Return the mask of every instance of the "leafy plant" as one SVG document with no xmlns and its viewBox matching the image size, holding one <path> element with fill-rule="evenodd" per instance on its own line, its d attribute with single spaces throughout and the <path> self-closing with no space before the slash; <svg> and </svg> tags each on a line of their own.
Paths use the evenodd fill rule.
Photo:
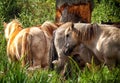
<svg viewBox="0 0 120 83">
<path fill-rule="evenodd" d="M 112 69 L 114 70 L 110 70 L 105 66 L 104 66 L 97 70 L 95 69 L 94 65 L 92 65 L 92 69 L 90 71 L 87 67 L 83 70 L 80 70 L 75 61 L 70 58 L 70 67 L 72 71 L 70 76 L 66 80 L 54 71 L 43 70 L 43 69 L 33 71 L 29 71 L 25 68 L 27 67 L 21 67 L 19 63 L 9 63 L 8 60 L 6 52 L 6 41 L 4 37 L 3 21 L 7 21 L 8 22 L 15 17 L 20 20 L 20 21 L 23 25 L 25 27 L 35 26 L 40 24 L 47 20 L 51 20 L 54 21 L 55 13 L 55 0 L 0 0 L 0 43 L 0 83 L 39 83 L 37 82 L 44 83 L 118 83 L 120 80 L 120 69 L 118 68 Z M 95 8 L 92 15 L 92 22 L 106 22 L 110 21 L 115 22 L 120 22 L 120 5 L 119 0 L 100 0 L 100 3 L 96 0 Z"/>
<path fill-rule="evenodd" d="M 100 0 L 100 2 L 97 2 L 96 0 L 94 1 L 95 3 L 95 7 L 92 13 L 92 22 L 96 22 L 100 23 L 105 22 L 120 22 L 120 3 L 117 2 L 113 0 Z"/>
</svg>

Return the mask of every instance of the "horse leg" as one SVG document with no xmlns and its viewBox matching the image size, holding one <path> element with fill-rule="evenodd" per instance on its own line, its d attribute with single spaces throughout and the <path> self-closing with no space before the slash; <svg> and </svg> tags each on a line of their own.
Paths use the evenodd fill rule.
<svg viewBox="0 0 120 83">
<path fill-rule="evenodd" d="M 49 53 L 47 51 L 42 58 L 41 63 L 41 67 L 46 69 L 49 68 L 49 60 L 48 56 L 49 58 Z"/>
<path fill-rule="evenodd" d="M 42 60 L 41 62 L 42 59 L 38 57 L 34 56 L 33 59 L 33 68 L 41 68 L 41 66 Z"/>
<path fill-rule="evenodd" d="M 116 65 L 116 59 L 113 57 L 104 57 L 105 63 L 108 67 L 110 70 L 114 68 Z"/>
</svg>

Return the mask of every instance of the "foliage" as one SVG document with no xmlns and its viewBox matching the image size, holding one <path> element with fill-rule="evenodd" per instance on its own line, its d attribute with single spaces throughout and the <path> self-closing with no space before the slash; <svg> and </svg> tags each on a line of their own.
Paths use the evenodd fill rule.
<svg viewBox="0 0 120 83">
<path fill-rule="evenodd" d="M 95 4 L 95 7 L 92 13 L 92 22 L 99 22 L 97 23 L 106 22 L 120 22 L 120 3 L 116 2 L 118 1 L 112 0 L 100 0 L 98 3 L 98 0 L 94 0 Z"/>
<path fill-rule="evenodd" d="M 19 0 L 1 0 L 0 3 L 0 9 L 1 13 L 0 11 L 0 16 L 4 18 L 4 21 L 8 21 L 10 19 L 14 18 L 16 15 L 18 18 L 18 14 L 19 14 L 21 10 L 17 2 Z"/>
<path fill-rule="evenodd" d="M 0 3 L 0 16 L 2 19 L 0 20 L 7 22 L 8 22 L 12 19 L 17 18 L 21 21 L 24 26 L 27 27 L 34 25 L 37 25 L 42 23 L 47 20 L 54 20 L 55 12 L 55 1 L 53 0 L 21 0 L 23 1 L 19 0 L 1 0 Z"/>
<path fill-rule="evenodd" d="M 23 2 L 24 4 L 25 5 L 21 4 L 22 10 L 21 8 L 22 12 L 19 14 L 20 18 L 19 19 L 21 20 L 23 25 L 26 27 L 30 26 L 31 25 L 37 25 L 42 23 L 47 20 L 54 20 L 55 12 L 55 4 L 54 0 L 45 0 L 47 1 L 43 0 L 34 0 L 36 1 L 31 0 L 27 0 Z"/>
<path fill-rule="evenodd" d="M 11 63 L 11 65 L 8 61 L 6 53 L 6 41 L 4 37 L 4 31 L 2 23 L 4 21 L 8 22 L 15 17 L 19 19 L 22 23 L 24 27 L 27 27 L 40 24 L 47 20 L 51 20 L 54 21 L 55 13 L 55 0 L 0 0 L 0 42 L 0 83 L 39 83 L 37 82 L 44 83 L 116 83 L 120 81 L 120 69 L 118 68 L 116 68 L 112 70 L 107 70 L 109 69 L 105 66 L 104 66 L 99 69 L 95 69 L 97 68 L 92 65 L 92 69 L 89 70 L 87 67 L 83 70 L 80 70 L 75 62 L 71 58 L 70 65 L 70 69 L 72 70 L 71 74 L 66 80 L 54 71 L 43 70 L 29 71 L 25 68 L 27 67 L 21 68 L 21 67 L 19 63 Z M 114 12 L 115 12 L 114 15 L 110 12 L 112 12 L 114 7 L 112 5 L 115 5 L 115 3 L 112 3 L 112 0 L 108 0 L 109 4 L 104 3 L 102 2 L 107 2 L 105 0 L 101 0 L 101 1 L 99 4 L 96 0 L 96 4 L 97 3 L 93 13 L 93 17 L 92 20 L 97 22 L 101 22 L 103 21 L 105 22 L 110 20 L 119 22 L 119 12 L 118 15 L 116 12 L 120 9 L 115 7 Z M 109 12 L 105 11 L 106 9 L 107 8 L 111 10 Z M 110 5 L 111 5 L 111 8 L 107 7 Z M 66 74 L 66 78 L 67 76 L 69 74 Z M 118 0 L 117 0 L 115 1 L 120 1 Z M 115 17 L 115 18 L 113 19 L 114 16 Z M 106 5 L 105 7 L 103 6 Z M 112 18 L 111 15 L 113 16 Z M 117 17 L 116 17 L 115 16 L 117 15 Z M 106 16 L 105 14 L 106 12 Z"/>
</svg>

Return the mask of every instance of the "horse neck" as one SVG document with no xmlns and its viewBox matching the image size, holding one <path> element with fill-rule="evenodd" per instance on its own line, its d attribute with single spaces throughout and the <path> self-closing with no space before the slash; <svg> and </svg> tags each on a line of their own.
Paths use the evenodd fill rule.
<svg viewBox="0 0 120 83">
<path fill-rule="evenodd" d="M 89 33 L 89 32 L 86 32 L 87 35 L 83 35 L 83 33 L 82 33 L 82 37 L 79 35 L 79 38 L 80 40 L 79 41 L 81 41 L 83 44 L 86 45 L 88 48 L 92 49 L 94 51 L 94 49 L 95 49 L 97 42 L 99 39 L 102 32 L 101 28 L 96 28 L 95 32 L 92 32 L 92 33 L 91 32 Z M 85 29 L 82 29 L 85 30 Z M 83 32 L 84 32 L 84 31 Z"/>
</svg>

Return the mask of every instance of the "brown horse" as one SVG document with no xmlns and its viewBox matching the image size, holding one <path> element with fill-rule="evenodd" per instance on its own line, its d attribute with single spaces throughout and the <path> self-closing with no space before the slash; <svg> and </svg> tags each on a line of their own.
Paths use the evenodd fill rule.
<svg viewBox="0 0 120 83">
<path fill-rule="evenodd" d="M 52 37 L 52 33 L 57 27 L 54 23 L 50 22 L 46 22 L 41 25 L 41 27 L 32 27 L 23 29 L 22 26 L 19 21 L 15 19 L 16 20 L 14 20 L 7 24 L 8 23 L 4 23 L 5 31 L 5 37 L 7 41 L 7 54 L 9 58 L 9 61 L 20 61 L 22 62 L 22 66 L 26 66 L 24 65 L 29 64 L 30 67 L 37 67 L 37 66 L 42 68 L 46 68 L 48 65 L 48 54 L 50 46 L 50 42 Z"/>
<path fill-rule="evenodd" d="M 65 32 L 65 41 L 64 50 L 63 50 L 65 55 L 69 55 L 73 49 L 77 46 L 81 44 L 83 44 L 87 47 L 92 51 L 93 51 L 99 60 L 104 63 L 109 67 L 113 67 L 118 64 L 120 64 L 120 41 L 119 43 L 120 39 L 120 29 L 115 27 L 111 25 L 104 25 L 92 24 L 78 23 L 74 23 L 76 24 L 70 23 L 72 24 L 66 27 L 68 27 Z"/>
</svg>

